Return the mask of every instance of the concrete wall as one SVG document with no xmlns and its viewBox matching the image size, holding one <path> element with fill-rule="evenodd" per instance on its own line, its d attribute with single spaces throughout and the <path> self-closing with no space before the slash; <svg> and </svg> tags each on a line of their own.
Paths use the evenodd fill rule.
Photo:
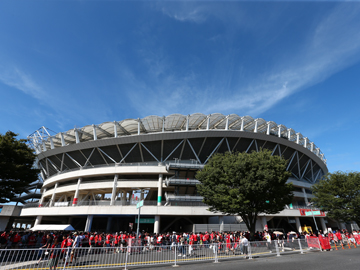
<svg viewBox="0 0 360 270">
<path fill-rule="evenodd" d="M 6 217 L 2 216 L 2 218 L 0 215 L 0 231 L 4 231 L 5 230 L 10 219 L 10 217 Z"/>
<path fill-rule="evenodd" d="M 13 216 L 19 216 L 22 208 L 21 206 L 9 205 L 3 205 L 2 208 L 2 212 L 1 210 L 0 217 L 1 217 L 8 216 L 6 217 Z"/>
</svg>

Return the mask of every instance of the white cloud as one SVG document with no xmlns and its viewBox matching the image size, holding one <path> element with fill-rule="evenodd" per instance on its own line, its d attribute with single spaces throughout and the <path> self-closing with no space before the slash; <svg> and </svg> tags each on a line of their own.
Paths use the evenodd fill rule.
<svg viewBox="0 0 360 270">
<path fill-rule="evenodd" d="M 249 88 L 237 95 L 226 98 L 221 98 L 219 102 L 213 103 L 213 106 L 205 108 L 208 111 L 223 111 L 226 107 L 226 111 L 245 110 L 254 115 L 258 115 L 273 107 L 277 103 L 295 92 L 320 82 L 328 78 L 335 73 L 336 73 L 360 60 L 360 37 L 357 30 L 360 29 L 360 5 L 339 5 L 334 11 L 318 24 L 310 35 L 301 52 L 286 61 L 290 64 L 280 63 L 274 67 L 268 75 L 264 75 L 260 80 L 253 82 Z"/>
<path fill-rule="evenodd" d="M 7 67 L 7 68 L 3 67 L 1 68 L 0 69 L 0 81 L 5 84 L 11 87 L 13 87 L 25 93 L 38 99 L 42 99 L 45 95 L 45 91 L 33 80 L 31 76 L 25 73 L 21 70 L 20 69 L 15 67 L 11 68 Z"/>
<path fill-rule="evenodd" d="M 176 20 L 183 22 L 187 21 L 197 23 L 201 23 L 205 21 L 207 17 L 207 15 L 206 6 L 202 5 L 200 5 L 197 3 L 188 2 L 184 1 L 186 2 L 181 2 L 171 3 L 167 2 L 165 6 L 163 3 L 157 5 L 157 8 L 162 11 L 162 13 Z"/>
<path fill-rule="evenodd" d="M 170 62 L 166 54 L 160 49 L 155 47 L 154 51 L 144 51 L 144 58 L 149 70 L 148 74 L 151 78 L 151 85 L 146 79 L 140 78 L 131 70 L 125 66 L 121 67 L 121 73 L 128 75 L 123 77 L 128 89 L 133 89 L 128 94 L 135 108 L 142 114 L 161 114 L 165 115 L 177 112 L 184 113 L 191 113 L 195 112 L 212 113 L 216 112 L 229 113 L 248 114 L 255 117 L 274 107 L 277 103 L 293 94 L 328 78 L 332 75 L 353 64 L 360 59 L 360 37 L 357 32 L 360 27 L 360 5 L 338 4 L 326 17 L 326 13 L 309 32 L 306 38 L 296 51 L 284 59 L 272 64 L 266 73 L 260 74 L 246 85 L 229 83 L 243 71 L 241 64 L 232 62 L 234 58 L 234 48 L 228 50 L 228 54 L 216 62 L 213 67 L 209 67 L 210 72 L 206 75 L 198 74 L 196 69 L 191 68 L 185 73 L 176 72 L 174 68 L 175 64 Z M 169 16 L 181 21 L 186 21 L 202 22 L 211 13 L 203 5 L 195 6 L 186 2 L 180 9 L 178 4 L 161 10 Z M 236 14 L 228 13 L 229 17 Z"/>
</svg>

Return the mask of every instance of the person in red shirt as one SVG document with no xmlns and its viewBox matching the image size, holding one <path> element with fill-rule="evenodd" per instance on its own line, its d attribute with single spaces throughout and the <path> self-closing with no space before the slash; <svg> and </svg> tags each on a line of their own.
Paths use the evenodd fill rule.
<svg viewBox="0 0 360 270">
<path fill-rule="evenodd" d="M 202 238 L 204 246 L 207 248 L 208 246 L 210 236 L 207 231 L 203 236 Z"/>
<path fill-rule="evenodd" d="M 337 239 L 335 239 L 336 242 L 340 244 L 342 243 L 342 235 L 339 229 L 335 234 L 335 235 Z"/>
<path fill-rule="evenodd" d="M 107 234 L 105 238 L 105 244 L 108 249 L 106 249 L 106 253 L 111 252 L 111 249 L 108 248 L 110 248 L 112 243 L 111 244 L 112 240 L 111 242 L 112 238 L 112 235 L 111 234 Z"/>
<path fill-rule="evenodd" d="M 121 252 L 125 252 L 125 249 L 127 245 L 127 238 L 126 231 L 124 234 L 121 230 L 120 235 L 121 238 L 120 243 L 120 248 Z"/>
<path fill-rule="evenodd" d="M 66 248 L 67 240 L 65 235 L 64 234 L 63 239 L 61 243 L 61 247 L 63 253 L 64 252 Z"/>
<path fill-rule="evenodd" d="M 89 238 L 89 246 L 90 248 L 94 246 L 95 244 L 95 237 L 92 233 Z"/>
<path fill-rule="evenodd" d="M 12 247 L 14 248 L 18 247 L 19 243 L 20 245 L 21 235 L 20 237 L 19 233 L 14 233 L 10 240 L 12 241 Z"/>
<path fill-rule="evenodd" d="M 105 241 L 106 247 L 110 247 L 111 246 L 111 242 L 112 236 L 111 234 L 107 234 L 106 237 Z"/>
<path fill-rule="evenodd" d="M 51 247 L 50 254 L 50 259 L 48 263 L 49 270 L 52 270 L 52 267 L 55 270 L 57 270 L 56 269 L 60 255 L 60 247 L 57 237 L 54 241 L 54 243 Z"/>
<path fill-rule="evenodd" d="M 42 237 L 41 244 L 41 245 L 45 245 L 46 243 L 46 239 L 47 241 L 46 236 L 46 234 L 44 233 Z"/>
<path fill-rule="evenodd" d="M 34 234 L 32 233 L 29 237 L 28 242 L 28 246 L 30 247 L 34 247 L 36 243 L 36 238 Z"/>
<path fill-rule="evenodd" d="M 197 234 L 193 234 L 193 244 L 198 244 L 198 239 Z"/>
</svg>

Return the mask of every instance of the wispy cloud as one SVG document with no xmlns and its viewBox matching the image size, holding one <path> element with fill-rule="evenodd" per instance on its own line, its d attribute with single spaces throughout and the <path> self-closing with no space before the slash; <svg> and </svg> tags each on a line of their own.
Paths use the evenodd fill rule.
<svg viewBox="0 0 360 270">
<path fill-rule="evenodd" d="M 164 114 L 179 111 L 184 112 L 186 108 L 191 112 L 199 111 L 206 113 L 220 112 L 227 113 L 233 112 L 250 114 L 254 116 L 260 115 L 294 93 L 324 80 L 336 73 L 358 61 L 360 57 L 360 37 L 357 32 L 360 27 L 360 5 L 339 4 L 310 30 L 305 40 L 298 50 L 284 60 L 274 64 L 265 72 L 249 83 L 245 88 L 241 85 L 232 85 L 225 83 L 229 88 L 224 90 L 224 80 L 228 80 L 231 73 L 219 78 L 219 70 L 213 70 L 213 74 L 216 79 L 202 77 L 194 71 L 191 76 L 171 72 L 172 68 L 171 64 L 161 63 L 152 61 L 154 69 L 164 71 L 161 80 L 157 76 L 156 83 L 151 87 L 147 87 L 145 82 L 140 83 L 137 79 L 132 81 L 133 87 L 139 90 L 144 97 L 145 104 L 141 103 L 140 111 L 156 111 L 161 110 Z M 163 12 L 177 20 L 185 20 L 201 22 L 207 17 L 210 11 L 190 6 L 186 2 L 186 8 L 170 12 L 168 8 Z M 165 59 L 166 55 L 161 55 L 160 59 Z M 228 72 L 234 72 L 234 68 Z"/>
<path fill-rule="evenodd" d="M 27 74 L 18 68 L 16 67 L 0 67 L 0 81 L 6 85 L 13 87 L 35 98 L 39 99 L 43 98 L 46 93 L 45 92 L 33 79 L 29 74 Z"/>
<path fill-rule="evenodd" d="M 207 17 L 207 9 L 205 5 L 200 5 L 197 3 L 184 1 L 184 2 L 171 3 L 167 2 L 164 6 L 162 2 L 157 4 L 157 8 L 162 11 L 162 13 L 176 20 L 184 22 L 188 22 L 201 23 L 205 21 Z"/>
<path fill-rule="evenodd" d="M 108 106 L 101 101 L 95 100 L 86 100 L 86 96 L 81 102 L 85 102 L 90 106 L 79 106 L 80 103 L 75 94 L 76 90 L 69 94 L 60 95 L 59 93 L 70 93 L 71 89 L 66 89 L 66 91 L 61 91 L 57 85 L 48 85 L 52 83 L 37 80 L 31 75 L 19 67 L 8 64 L 10 65 L 0 67 L 0 82 L 12 88 L 22 92 L 38 101 L 38 102 L 31 101 L 29 102 L 36 106 L 29 106 L 30 110 L 26 113 L 33 115 L 33 124 L 40 126 L 32 126 L 30 131 L 22 132 L 25 136 L 32 132 L 35 129 L 49 121 L 49 128 L 56 130 L 62 131 L 79 123 L 84 122 L 90 124 L 96 124 L 108 119 L 109 113 Z M 97 108 L 102 108 L 97 111 L 93 109 L 95 104 Z M 21 127 L 17 127 L 18 131 Z"/>
</svg>

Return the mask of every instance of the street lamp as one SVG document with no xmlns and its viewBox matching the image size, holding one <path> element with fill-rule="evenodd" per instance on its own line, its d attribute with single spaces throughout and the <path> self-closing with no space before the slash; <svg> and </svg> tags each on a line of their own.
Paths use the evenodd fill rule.
<svg viewBox="0 0 360 270">
<path fill-rule="evenodd" d="M 309 201 L 308 206 L 310 206 L 310 209 L 312 213 L 313 218 L 316 228 L 317 232 L 319 232 L 318 228 L 314 214 L 314 211 L 313 213 L 312 207 L 313 203 L 311 202 L 310 203 Z"/>
</svg>

